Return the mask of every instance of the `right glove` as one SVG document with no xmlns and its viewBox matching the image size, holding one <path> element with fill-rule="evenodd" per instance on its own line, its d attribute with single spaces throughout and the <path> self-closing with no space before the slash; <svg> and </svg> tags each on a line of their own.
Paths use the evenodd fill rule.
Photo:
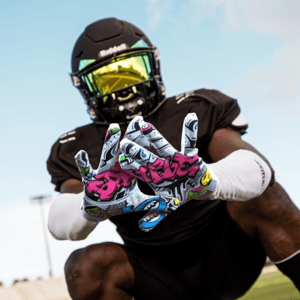
<svg viewBox="0 0 300 300">
<path fill-rule="evenodd" d="M 82 176 L 82 180 L 84 187 L 84 196 L 81 208 L 83 215 L 86 219 L 99 222 L 111 217 L 126 213 L 141 211 L 163 212 L 161 214 L 154 214 L 150 217 L 146 218 L 139 222 L 139 226 L 141 230 L 148 231 L 155 227 L 169 212 L 177 208 L 179 201 L 173 197 L 155 196 L 144 195 L 137 186 L 137 181 L 133 175 L 122 169 L 116 159 L 118 155 L 117 151 L 121 134 L 120 128 L 118 124 L 111 124 L 108 129 L 105 139 L 99 166 L 97 170 L 92 169 L 87 154 L 84 150 L 80 150 L 75 157 L 75 161 Z M 135 129 L 129 126 L 127 132 Z"/>
<path fill-rule="evenodd" d="M 156 195 L 163 197 L 172 197 L 179 200 L 179 205 L 182 205 L 188 201 L 196 198 L 200 200 L 209 198 L 214 192 L 217 186 L 217 177 L 208 167 L 206 163 L 197 155 L 198 149 L 195 148 L 197 139 L 198 119 L 195 113 L 189 113 L 184 120 L 182 135 L 182 148 L 180 152 L 174 149 L 169 143 L 158 131 L 155 127 L 139 118 L 132 121 L 135 125 L 135 127 L 140 129 L 140 135 L 139 140 L 130 137 L 131 140 L 124 138 L 121 143 L 121 150 L 123 154 L 119 158 L 119 162 L 124 170 L 131 171 L 134 176 L 146 182 L 154 190 Z M 146 149 L 144 145 L 149 148 L 150 144 L 154 147 L 161 158 Z M 150 217 L 152 213 L 150 211 L 144 218 Z"/>
</svg>

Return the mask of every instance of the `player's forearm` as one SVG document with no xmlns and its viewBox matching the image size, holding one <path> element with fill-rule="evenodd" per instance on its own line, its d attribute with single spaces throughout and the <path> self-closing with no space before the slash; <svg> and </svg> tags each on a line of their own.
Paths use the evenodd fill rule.
<svg viewBox="0 0 300 300">
<path fill-rule="evenodd" d="M 246 201 L 260 196 L 267 188 L 272 178 L 272 172 L 269 166 L 262 158 L 252 151 L 242 149 L 233 152 L 223 159 L 215 163 L 208 165 L 210 169 L 214 171 L 218 178 L 218 184 L 215 192 L 211 199 L 218 199 L 240 201 Z"/>
<path fill-rule="evenodd" d="M 94 230 L 98 223 L 97 222 L 90 221 L 84 218 L 81 212 L 81 205 L 83 197 L 83 193 L 77 194 L 70 194 L 64 193 L 56 197 L 51 204 L 48 221 L 48 228 L 50 232 L 56 239 L 61 240 L 80 240 L 84 239 Z"/>
</svg>

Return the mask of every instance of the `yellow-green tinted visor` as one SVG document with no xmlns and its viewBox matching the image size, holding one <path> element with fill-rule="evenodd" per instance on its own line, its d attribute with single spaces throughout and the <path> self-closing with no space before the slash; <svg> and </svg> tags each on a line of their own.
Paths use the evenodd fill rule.
<svg viewBox="0 0 300 300">
<path fill-rule="evenodd" d="M 101 96 L 129 86 L 149 80 L 151 76 L 151 67 L 149 58 L 148 53 L 139 53 L 135 55 L 133 54 L 120 56 L 117 58 L 112 59 L 110 63 L 99 68 L 81 77 L 83 81 L 87 84 L 90 91 L 95 93 Z"/>
</svg>

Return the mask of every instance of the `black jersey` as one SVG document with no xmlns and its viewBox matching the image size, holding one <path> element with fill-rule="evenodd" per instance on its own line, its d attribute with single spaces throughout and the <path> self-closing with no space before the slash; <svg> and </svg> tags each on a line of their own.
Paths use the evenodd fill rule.
<svg viewBox="0 0 300 300">
<path fill-rule="evenodd" d="M 247 125 L 235 126 L 233 122 L 241 112 L 236 100 L 227 96 L 216 90 L 201 89 L 196 91 L 178 95 L 167 99 L 163 106 L 144 120 L 153 124 L 168 141 L 172 144 L 175 149 L 180 150 L 181 144 L 181 135 L 183 122 L 186 115 L 192 112 L 196 113 L 199 121 L 197 147 L 199 151 L 198 155 L 207 163 L 212 162 L 207 153 L 207 148 L 213 134 L 219 128 L 232 127 L 244 134 Z M 205 236 L 213 215 L 220 201 L 202 200 L 203 201 L 191 200 L 170 214 L 163 220 L 151 232 L 142 232 L 138 226 L 138 221 L 146 212 L 137 212 L 109 218 L 117 226 L 117 230 L 126 244 L 132 245 L 137 244 L 155 245 L 170 244 L 187 238 L 202 231 Z M 92 123 L 78 128 L 60 137 L 53 146 L 47 162 L 48 170 L 52 177 L 52 181 L 58 192 L 61 184 L 67 179 L 74 178 L 81 180 L 81 176 L 77 168 L 74 157 L 77 152 L 82 149 L 88 153 L 91 165 L 95 170 L 98 166 L 107 126 Z M 140 190 L 146 194 L 153 194 L 152 189 L 143 182 L 139 182 Z"/>
</svg>

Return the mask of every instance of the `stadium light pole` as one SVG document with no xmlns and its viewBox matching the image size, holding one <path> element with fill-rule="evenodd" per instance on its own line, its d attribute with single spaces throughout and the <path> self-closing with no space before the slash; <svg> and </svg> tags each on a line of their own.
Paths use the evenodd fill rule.
<svg viewBox="0 0 300 300">
<path fill-rule="evenodd" d="M 45 223 L 44 210 L 43 205 L 44 201 L 48 201 L 51 199 L 50 196 L 40 195 L 39 196 L 35 196 L 30 198 L 30 201 L 33 203 L 37 203 L 39 204 L 41 217 L 42 222 L 42 226 L 44 235 L 44 239 L 46 248 L 46 251 L 49 269 L 49 276 L 52 277 L 52 263 L 51 259 L 50 250 L 49 244 L 47 236 L 47 231 Z"/>
</svg>

